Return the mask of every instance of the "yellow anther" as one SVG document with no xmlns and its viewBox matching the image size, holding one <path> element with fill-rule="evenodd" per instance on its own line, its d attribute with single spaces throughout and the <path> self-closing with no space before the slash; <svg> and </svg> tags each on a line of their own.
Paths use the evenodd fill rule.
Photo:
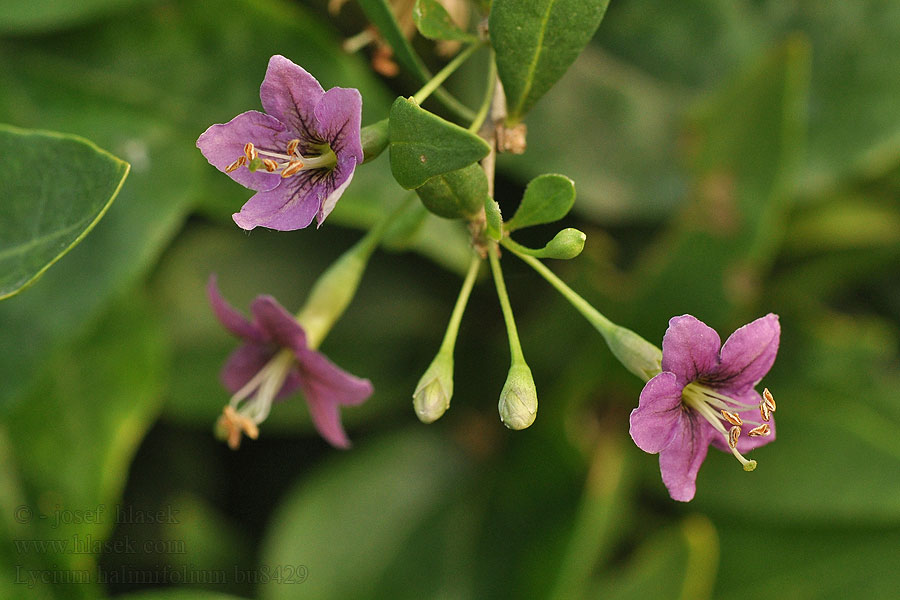
<svg viewBox="0 0 900 600">
<path fill-rule="evenodd" d="M 730 448 L 735 449 L 742 429 L 738 426 L 733 426 L 729 432 L 729 436 L 728 441 Z"/>
<path fill-rule="evenodd" d="M 721 412 L 726 421 L 733 425 L 738 426 L 742 425 L 743 421 L 737 413 L 732 412 L 722 409 Z"/>
<path fill-rule="evenodd" d="M 750 437 L 768 436 L 771 432 L 769 425 L 764 423 L 759 426 L 750 430 L 748 433 Z"/>
<path fill-rule="evenodd" d="M 302 170 L 304 165 L 302 161 L 297 160 L 295 161 L 291 161 L 288 166 L 283 169 L 281 175 L 282 178 L 286 178 L 298 173 Z"/>
<path fill-rule="evenodd" d="M 232 163 L 226 167 L 225 172 L 229 173 L 243 166 L 248 162 L 245 156 L 241 156 L 236 160 Z"/>
<path fill-rule="evenodd" d="M 258 153 L 254 146 L 252 142 L 247 142 L 244 147 L 244 154 L 247 160 L 251 161 L 258 157 Z"/>
</svg>

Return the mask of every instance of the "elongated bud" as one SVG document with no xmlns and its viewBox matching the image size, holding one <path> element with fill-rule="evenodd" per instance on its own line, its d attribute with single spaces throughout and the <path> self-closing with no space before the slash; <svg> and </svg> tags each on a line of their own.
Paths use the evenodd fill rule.
<svg viewBox="0 0 900 600">
<path fill-rule="evenodd" d="M 358 287 L 374 245 L 366 242 L 365 238 L 338 258 L 319 278 L 313 286 L 305 305 L 298 315 L 298 320 L 305 329 L 309 346 L 315 349 L 352 300 Z"/>
<path fill-rule="evenodd" d="M 360 132 L 361 143 L 363 148 L 364 158 L 363 162 L 367 162 L 376 158 L 382 153 L 387 146 L 389 140 L 388 133 L 388 119 L 384 119 L 371 125 L 362 128 Z"/>
<path fill-rule="evenodd" d="M 520 430 L 528 427 L 535 421 L 538 402 L 536 389 L 530 368 L 525 363 L 512 364 L 501 392 L 498 409 L 502 421 L 509 429 Z"/>
<path fill-rule="evenodd" d="M 424 423 L 432 423 L 442 416 L 449 407 L 453 391 L 453 361 L 452 354 L 439 353 L 418 382 L 413 398 L 414 409 L 418 418 Z"/>
<path fill-rule="evenodd" d="M 661 372 L 661 366 L 662 352 L 659 348 L 631 330 L 608 322 L 609 325 L 602 328 L 595 323 L 611 351 L 614 355 L 629 371 L 647 381 Z"/>
</svg>

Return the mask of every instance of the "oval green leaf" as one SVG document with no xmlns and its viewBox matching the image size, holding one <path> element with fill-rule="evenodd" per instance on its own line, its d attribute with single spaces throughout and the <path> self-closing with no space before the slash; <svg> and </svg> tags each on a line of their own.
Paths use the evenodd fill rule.
<svg viewBox="0 0 900 600">
<path fill-rule="evenodd" d="M 602 20 L 609 0 L 494 0 L 489 18 L 490 38 L 495 51 L 498 71 L 506 95 L 509 123 L 517 123 L 568 69 L 590 40 Z"/>
<path fill-rule="evenodd" d="M 481 211 L 485 200 L 488 196 L 488 182 L 484 171 L 479 164 L 475 163 L 467 167 L 432 178 L 416 190 L 422 202 L 429 211 L 441 217 L 452 219 L 473 217 Z"/>
<path fill-rule="evenodd" d="M 323 600 L 329 599 L 395 597 L 374 591 L 391 575 L 391 564 L 415 539 L 412 534 L 453 504 L 454 494 L 466 472 L 460 456 L 447 441 L 419 428 L 373 442 L 363 442 L 352 452 L 303 480 L 289 493 L 271 521 L 262 552 L 262 564 L 303 564 L 311 575 L 302 586 L 301 598 Z M 264 585 L 258 589 L 262 600 L 292 600 L 298 597 L 297 585 Z M 433 556 L 422 559 L 422 569 L 440 565 L 442 558 Z"/>
<path fill-rule="evenodd" d="M 546 174 L 533 179 L 527 186 L 521 203 L 513 217 L 505 224 L 508 231 L 536 225 L 554 222 L 564 217 L 571 209 L 575 199 L 575 188 L 572 180 L 562 175 L 554 174 Z"/>
<path fill-rule="evenodd" d="M 389 127 L 391 171 L 398 183 L 406 189 L 416 189 L 432 177 L 460 169 L 480 160 L 489 153 L 490 147 L 483 139 L 461 127 L 423 109 L 412 99 L 398 98 L 391 107 Z"/>
<path fill-rule="evenodd" d="M 413 18 L 419 32 L 425 37 L 432 40 L 450 40 L 470 42 L 478 41 L 475 36 L 464 31 L 455 24 L 446 10 L 437 0 L 416 0 L 413 12 Z"/>
<path fill-rule="evenodd" d="M 14 295 L 29 285 L 80 241 L 93 228 L 114 200 L 129 170 L 129 165 L 81 137 L 51 132 L 26 130 L 0 124 L 0 156 L 4 157 L 4 175 L 0 180 L 0 299 Z"/>
</svg>

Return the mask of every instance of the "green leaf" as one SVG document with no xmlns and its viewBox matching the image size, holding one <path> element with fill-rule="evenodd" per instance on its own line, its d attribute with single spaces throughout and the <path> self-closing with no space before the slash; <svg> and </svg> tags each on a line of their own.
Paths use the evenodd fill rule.
<svg viewBox="0 0 900 600">
<path fill-rule="evenodd" d="M 32 511 L 31 523 L 20 523 L 14 533 L 15 538 L 46 540 L 78 538 L 104 540 L 116 524 L 115 507 L 121 497 L 132 456 L 160 410 L 167 357 L 167 350 L 162 331 L 143 296 L 128 295 L 105 316 L 97 329 L 78 341 L 72 351 L 55 353 L 39 383 L 24 402 L 18 403 L 0 422 L 8 434 L 13 449 L 12 453 L 27 492 L 26 504 Z M 71 545 L 68 550 L 50 549 L 34 558 L 49 568 L 87 569 L 94 576 L 99 553 L 73 553 Z M 58 521 L 55 510 L 87 513 L 88 517 L 80 521 Z"/>
<path fill-rule="evenodd" d="M 508 231 L 512 231 L 526 227 L 554 222 L 566 216 L 573 206 L 575 199 L 575 188 L 572 180 L 562 175 L 554 174 L 546 174 L 533 179 L 527 186 L 522 201 L 513 217 L 505 224 Z"/>
<path fill-rule="evenodd" d="M 106 212 L 118 193 L 129 170 L 128 164 L 80 137 L 52 132 L 24 130 L 0 124 L 0 156 L 4 156 L 4 175 L 0 181 L 0 299 L 12 296 L 31 284 L 45 271 L 82 240 Z"/>
<path fill-rule="evenodd" d="M 423 522 L 451 507 L 462 473 L 461 458 L 449 443 L 420 427 L 409 432 L 358 445 L 352 453 L 335 459 L 290 491 L 271 521 L 262 552 L 263 564 L 302 564 L 309 568 L 310 578 L 302 585 L 302 597 L 310 599 L 395 597 L 378 595 L 374 589 L 382 579 L 390 579 L 389 567 L 406 545 L 415 541 L 411 535 Z M 297 597 L 296 587 L 287 585 L 266 585 L 260 589 L 260 598 L 267 600 L 293 599 Z M 440 556 L 420 556 L 423 570 L 444 562 Z"/>
<path fill-rule="evenodd" d="M 506 238 L 503 245 L 507 245 L 519 252 L 538 258 L 564 259 L 571 259 L 580 255 L 583 249 L 586 238 L 585 233 L 573 228 L 566 228 L 557 233 L 555 237 L 542 248 L 538 249 L 532 249 L 521 245 L 517 243 L 510 238 Z"/>
<path fill-rule="evenodd" d="M 509 123 L 517 123 L 568 69 L 590 40 L 600 24 L 609 0 L 494 0 L 489 19 L 491 41 L 496 53 L 498 71 L 506 95 Z"/>
<path fill-rule="evenodd" d="M 503 226 L 502 217 L 499 204 L 490 197 L 485 197 L 484 205 L 486 217 L 486 221 L 485 225 L 487 235 L 493 240 L 498 241 L 502 238 Z"/>
<path fill-rule="evenodd" d="M 490 147 L 483 139 L 461 127 L 423 109 L 413 99 L 398 98 L 391 107 L 389 129 L 391 170 L 396 180 L 407 190 L 419 187 L 432 177 L 460 169 L 480 160 L 489 153 Z"/>
<path fill-rule="evenodd" d="M 444 7 L 436 0 L 417 0 L 413 9 L 413 18 L 417 28 L 424 37 L 434 40 L 452 40 L 468 42 L 477 41 L 477 37 L 461 29 L 454 23 Z"/>
<path fill-rule="evenodd" d="M 477 162 L 467 167 L 431 178 L 420 187 L 416 191 L 426 208 L 434 214 L 448 219 L 470 218 L 480 213 L 484 204 L 484 200 L 488 197 L 488 182 L 484 170 Z"/>
</svg>

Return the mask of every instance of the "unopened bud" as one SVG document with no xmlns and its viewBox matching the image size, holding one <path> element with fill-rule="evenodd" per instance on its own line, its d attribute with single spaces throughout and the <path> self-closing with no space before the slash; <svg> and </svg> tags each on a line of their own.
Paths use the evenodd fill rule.
<svg viewBox="0 0 900 600">
<path fill-rule="evenodd" d="M 535 421 L 538 402 L 536 389 L 530 369 L 525 363 L 519 363 L 511 366 L 499 400 L 499 413 L 502 421 L 509 429 L 520 430 L 528 427 Z"/>
<path fill-rule="evenodd" d="M 607 322 L 609 324 L 603 327 L 597 326 L 615 357 L 631 372 L 646 381 L 652 378 L 661 372 L 661 364 L 662 352 L 658 347 L 652 344 L 636 333 L 626 328 Z"/>
<path fill-rule="evenodd" d="M 439 353 L 419 381 L 413 396 L 414 409 L 419 420 L 427 424 L 435 421 L 442 416 L 449 407 L 453 391 L 453 362 L 452 355 L 443 354 Z"/>
<path fill-rule="evenodd" d="M 576 257 L 581 254 L 585 244 L 586 236 L 583 232 L 573 228 L 567 228 L 560 231 L 544 248 L 540 257 L 546 258 L 559 259 L 571 259 Z"/>
</svg>

